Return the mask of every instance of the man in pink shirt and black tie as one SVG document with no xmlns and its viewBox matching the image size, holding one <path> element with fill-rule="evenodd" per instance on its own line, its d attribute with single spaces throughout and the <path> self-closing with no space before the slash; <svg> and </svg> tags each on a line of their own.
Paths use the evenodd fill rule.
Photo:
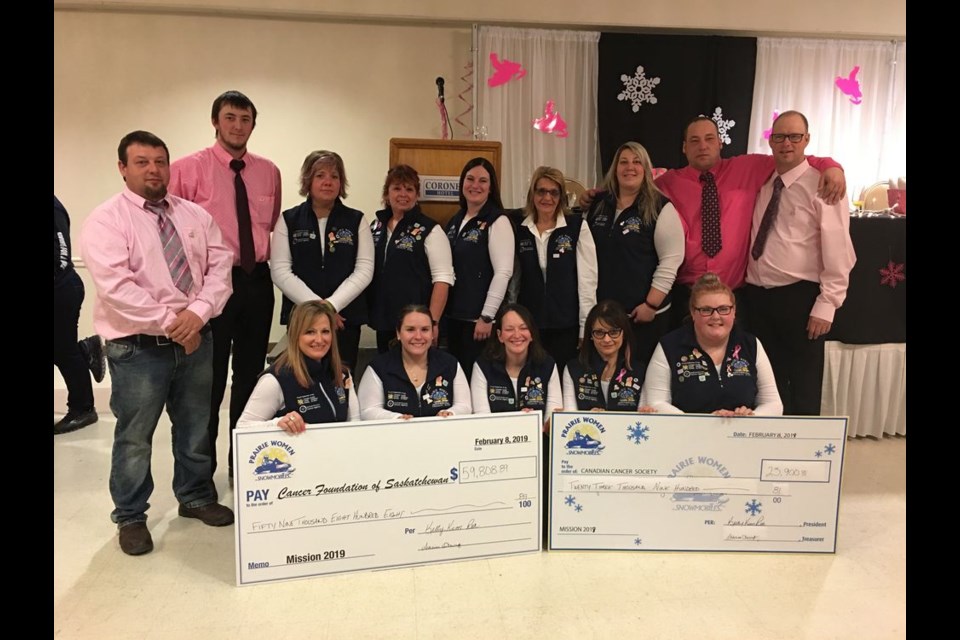
<svg viewBox="0 0 960 640">
<path fill-rule="evenodd" d="M 270 236 L 281 211 L 281 174 L 274 163 L 247 150 L 247 142 L 256 124 L 257 110 L 248 97 L 237 91 L 228 91 L 215 98 L 211 113 L 216 140 L 214 145 L 178 160 L 171 167 L 170 192 L 204 207 L 215 220 L 233 254 L 232 284 L 233 293 L 221 315 L 212 321 L 213 339 L 213 388 L 208 427 L 214 472 L 217 467 L 217 446 L 220 407 L 226 390 L 228 366 L 232 349 L 232 383 L 228 425 L 232 433 L 264 366 L 274 308 L 274 289 L 268 264 L 270 245 Z M 228 457 L 231 482 L 233 457 L 231 438 Z"/>
<path fill-rule="evenodd" d="M 849 232 L 849 212 L 844 203 L 829 204 L 816 194 L 821 173 L 809 164 L 803 153 L 810 139 L 807 118 L 797 111 L 786 111 L 774 122 L 769 142 L 776 165 L 775 173 L 762 187 L 754 209 L 750 252 L 744 294 L 749 308 L 748 327 L 763 344 L 771 361 L 786 415 L 819 415 L 824 362 L 824 336 L 830 331 L 835 312 L 843 303 L 856 257 Z"/>
<path fill-rule="evenodd" d="M 231 524 L 235 517 L 228 507 L 218 504 L 212 473 L 207 425 L 209 416 L 213 346 L 208 321 L 220 313 L 231 294 L 230 274 L 232 256 L 211 216 L 199 206 L 167 193 L 169 178 L 169 153 L 163 141 L 149 132 L 135 131 L 122 138 L 118 150 L 120 171 L 127 188 L 98 207 L 89 215 L 81 235 L 82 254 L 97 289 L 94 311 L 94 328 L 105 340 L 112 388 L 111 405 L 116 421 L 109 486 L 115 506 L 110 518 L 118 525 L 120 548 L 129 555 L 141 555 L 154 549 L 146 524 L 148 503 L 154 487 L 151 471 L 152 437 L 165 405 L 172 424 L 175 468 L 173 487 L 181 516 L 199 519 L 211 527 Z"/>
</svg>

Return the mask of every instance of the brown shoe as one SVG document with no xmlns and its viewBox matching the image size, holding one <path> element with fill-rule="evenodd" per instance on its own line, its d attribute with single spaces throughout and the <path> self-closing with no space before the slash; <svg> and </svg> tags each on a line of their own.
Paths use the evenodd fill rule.
<svg viewBox="0 0 960 640">
<path fill-rule="evenodd" d="M 178 511 L 179 515 L 183 517 L 200 519 L 205 524 L 209 526 L 225 526 L 234 523 L 234 515 L 231 509 L 215 502 L 198 507 L 190 508 L 180 505 Z"/>
<path fill-rule="evenodd" d="M 122 550 L 126 554 L 134 556 L 141 555 L 151 552 L 154 548 L 152 538 L 145 522 L 139 521 L 124 526 L 119 529 L 119 543 Z"/>
</svg>

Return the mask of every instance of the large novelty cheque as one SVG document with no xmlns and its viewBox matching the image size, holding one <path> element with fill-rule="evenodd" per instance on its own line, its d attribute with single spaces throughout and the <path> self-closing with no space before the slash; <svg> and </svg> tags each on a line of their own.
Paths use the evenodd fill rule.
<svg viewBox="0 0 960 640">
<path fill-rule="evenodd" d="M 847 418 L 734 417 L 624 413 L 559 413 L 554 413 L 551 450 L 550 549 L 835 552 L 840 484 Z"/>
<path fill-rule="evenodd" d="M 296 437 L 279 430 L 236 430 L 233 449 L 238 457 L 235 473 L 236 584 L 240 585 L 362 570 L 381 569 L 540 551 L 541 538 L 541 415 L 537 413 L 505 413 L 496 415 L 343 423 L 312 426 Z"/>
</svg>

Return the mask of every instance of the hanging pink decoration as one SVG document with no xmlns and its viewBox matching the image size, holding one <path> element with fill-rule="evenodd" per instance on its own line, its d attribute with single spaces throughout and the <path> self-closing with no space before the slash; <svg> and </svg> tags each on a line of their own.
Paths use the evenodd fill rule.
<svg viewBox="0 0 960 640">
<path fill-rule="evenodd" d="M 772 132 L 772 124 L 770 129 L 765 129 L 763 132 L 763 137 L 768 140 Z M 770 120 L 775 121 L 779 115 L 778 111 L 774 111 Z"/>
<path fill-rule="evenodd" d="M 464 66 L 465 72 L 459 79 L 467 85 L 464 90 L 457 94 L 457 98 L 461 101 L 466 108 L 455 117 L 454 121 L 462 127 L 467 134 L 472 133 L 473 128 L 464 123 L 462 118 L 472 112 L 473 106 L 469 98 L 472 98 L 473 80 L 473 64 L 471 60 Z"/>
<path fill-rule="evenodd" d="M 440 98 L 436 98 L 436 105 L 440 114 L 442 129 L 442 139 L 445 140 L 451 139 L 448 128 L 448 117 L 445 111 L 443 102 Z"/>
<path fill-rule="evenodd" d="M 835 83 L 842 93 L 849 96 L 851 104 L 859 105 L 862 101 L 862 94 L 859 81 L 855 78 L 860 70 L 860 66 L 854 66 L 846 79 L 840 76 L 836 76 Z"/>
<path fill-rule="evenodd" d="M 505 84 L 511 80 L 515 79 L 519 80 L 526 75 L 526 71 L 520 63 L 509 60 L 505 58 L 501 61 L 496 53 L 492 52 L 489 57 L 494 70 L 493 75 L 489 77 L 487 82 L 489 87 L 494 87 Z"/>
<path fill-rule="evenodd" d="M 533 127 L 536 129 L 546 133 L 552 133 L 561 138 L 566 138 L 568 135 L 566 122 L 561 117 L 559 113 L 554 111 L 555 103 L 551 100 L 547 100 L 545 105 L 543 117 L 537 118 L 533 120 Z"/>
</svg>

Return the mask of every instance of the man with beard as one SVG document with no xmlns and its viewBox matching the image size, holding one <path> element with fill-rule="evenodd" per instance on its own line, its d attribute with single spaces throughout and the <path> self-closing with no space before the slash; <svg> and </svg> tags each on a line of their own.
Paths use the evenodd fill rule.
<svg viewBox="0 0 960 640">
<path fill-rule="evenodd" d="M 154 487 L 151 471 L 152 438 L 165 405 L 170 418 L 175 466 L 173 487 L 182 517 L 196 518 L 211 526 L 224 526 L 233 523 L 233 512 L 219 503 L 213 482 L 207 426 L 210 411 L 212 342 L 208 322 L 222 310 L 231 293 L 230 276 L 232 256 L 211 216 L 199 206 L 167 193 L 170 172 L 168 149 L 162 140 L 147 131 L 134 131 L 120 140 L 118 166 L 127 188 L 93 210 L 84 226 L 81 238 L 82 254 L 98 291 L 93 315 L 95 331 L 105 339 L 112 387 L 111 407 L 117 419 L 113 446 L 109 487 L 115 506 L 110 518 L 118 525 L 120 548 L 129 555 L 141 555 L 153 550 L 153 542 L 146 525 L 148 501 Z"/>
</svg>

